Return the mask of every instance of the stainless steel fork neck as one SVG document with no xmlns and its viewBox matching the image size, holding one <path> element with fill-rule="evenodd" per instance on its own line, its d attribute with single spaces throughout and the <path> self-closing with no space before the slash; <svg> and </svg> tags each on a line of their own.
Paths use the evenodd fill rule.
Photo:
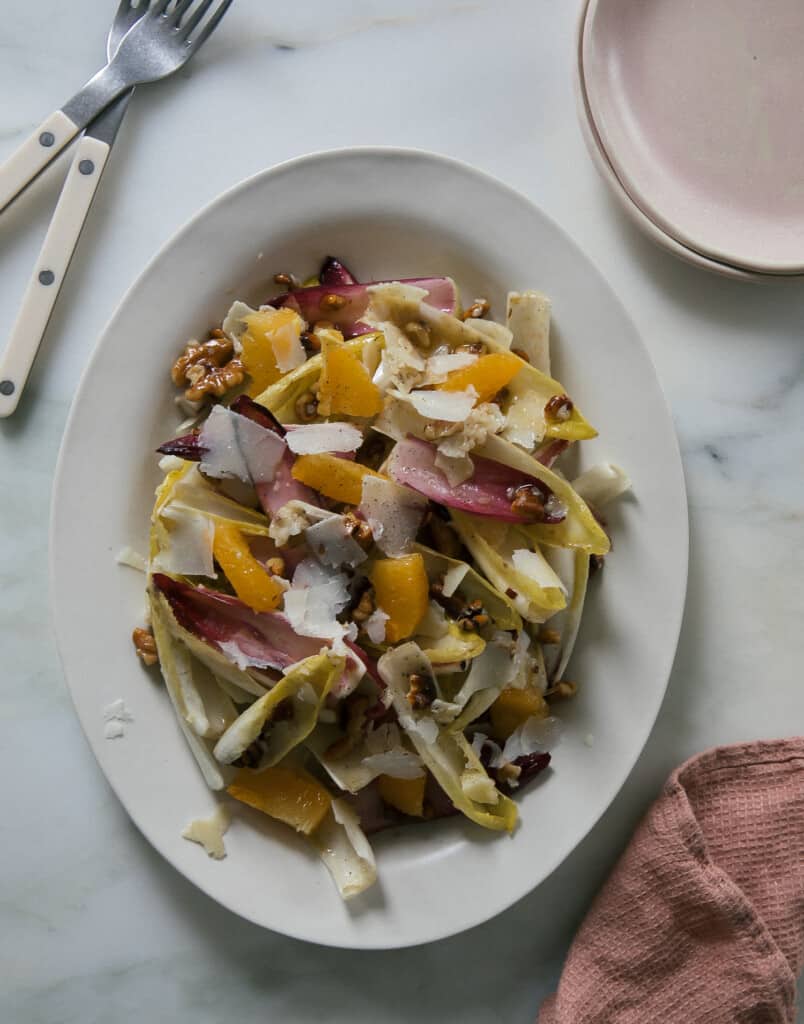
<svg viewBox="0 0 804 1024">
<path fill-rule="evenodd" d="M 116 65 L 114 59 L 90 79 L 82 89 L 63 105 L 62 110 L 80 129 L 84 127 L 117 96 L 128 88 L 130 83 L 121 66 Z"/>
</svg>

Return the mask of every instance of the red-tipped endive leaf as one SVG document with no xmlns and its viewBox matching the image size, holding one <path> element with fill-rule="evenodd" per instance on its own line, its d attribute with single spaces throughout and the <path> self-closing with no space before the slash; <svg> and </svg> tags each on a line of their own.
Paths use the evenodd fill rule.
<svg viewBox="0 0 804 1024">
<path fill-rule="evenodd" d="M 310 325 L 320 320 L 326 320 L 339 328 L 347 339 L 366 332 L 368 328 L 361 320 L 369 305 L 370 295 L 368 290 L 371 285 L 390 282 L 371 282 L 364 284 L 338 285 L 324 285 L 287 292 L 270 300 L 269 304 L 275 308 L 287 307 L 296 310 Z M 454 282 L 448 278 L 405 279 L 400 283 L 422 288 L 428 293 L 424 301 L 444 312 L 454 313 L 457 299 Z M 336 308 L 330 296 L 335 296 L 344 303 Z"/>
<path fill-rule="evenodd" d="M 539 522 L 554 523 L 561 522 L 566 516 L 566 511 L 560 503 L 556 503 L 555 511 L 548 511 L 551 492 L 543 482 L 518 470 L 479 456 L 471 456 L 475 467 L 471 478 L 453 487 L 435 464 L 437 449 L 432 445 L 416 438 L 409 437 L 395 446 L 387 465 L 387 472 L 396 482 L 406 486 L 445 506 L 508 522 L 526 523 L 535 521 L 512 510 L 512 502 L 519 487 L 532 487 L 541 495 L 547 505 L 544 516 Z"/>
<path fill-rule="evenodd" d="M 328 255 L 323 262 L 318 276 L 321 284 L 328 287 L 337 286 L 345 286 L 357 284 L 358 280 L 345 265 L 338 259 Z"/>
</svg>

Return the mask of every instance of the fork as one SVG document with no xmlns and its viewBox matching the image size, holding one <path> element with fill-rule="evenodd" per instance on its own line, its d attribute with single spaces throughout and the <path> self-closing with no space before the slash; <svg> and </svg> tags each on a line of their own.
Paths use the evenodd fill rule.
<svg viewBox="0 0 804 1024">
<path fill-rule="evenodd" d="M 107 39 L 107 67 L 60 110 L 45 121 L 38 130 L 0 170 L 0 198 L 7 183 L 5 206 L 29 183 L 84 125 L 89 125 L 79 143 L 5 350 L 0 358 L 0 418 L 14 413 L 51 315 L 110 152 L 134 89 L 132 85 L 108 94 L 118 96 L 94 120 L 90 112 L 103 94 L 98 83 L 105 72 L 117 64 L 114 81 L 147 81 L 155 79 L 127 75 L 132 49 L 156 39 L 167 40 L 162 66 L 177 70 L 208 38 L 233 0 L 222 0 L 201 31 L 193 35 L 215 0 L 181 0 L 168 10 L 173 0 L 160 0 L 155 4 L 142 0 L 134 7 L 131 0 L 121 0 Z M 39 149 L 45 148 L 46 157 L 39 165 L 23 157 L 31 153 L 33 140 Z M 66 116 L 76 131 L 62 139 L 55 134 Z M 6 173 L 16 160 L 19 167 L 28 167 L 28 177 Z M 146 32 L 141 31 L 130 40 L 133 29 L 144 25 Z M 124 44 L 123 65 L 117 61 Z M 172 72 L 164 69 L 161 78 Z"/>
<path fill-rule="evenodd" d="M 195 31 L 215 0 L 202 0 L 186 21 L 183 16 L 195 5 L 195 0 L 179 0 L 168 14 L 171 0 L 157 0 L 126 32 L 111 59 L 59 110 L 50 115 L 0 168 L 0 212 L 56 157 L 67 144 L 119 95 L 134 86 L 161 79 L 179 70 L 207 39 L 227 10 L 233 0 L 220 0 L 218 8 L 199 32 Z"/>
</svg>

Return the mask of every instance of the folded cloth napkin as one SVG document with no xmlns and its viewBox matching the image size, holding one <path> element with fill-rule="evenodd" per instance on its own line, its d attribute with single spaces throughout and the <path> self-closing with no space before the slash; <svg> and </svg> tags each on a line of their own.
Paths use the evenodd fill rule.
<svg viewBox="0 0 804 1024">
<path fill-rule="evenodd" d="M 689 760 L 674 772 L 590 910 L 573 943 L 557 991 L 542 1006 L 538 1024 L 780 1024 L 795 1021 L 795 981 L 804 964 L 804 737 L 713 749 Z"/>
</svg>

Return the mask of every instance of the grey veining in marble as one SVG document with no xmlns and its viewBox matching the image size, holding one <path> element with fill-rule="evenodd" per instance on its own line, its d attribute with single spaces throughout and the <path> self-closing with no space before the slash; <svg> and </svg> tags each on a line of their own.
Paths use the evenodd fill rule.
<svg viewBox="0 0 804 1024">
<path fill-rule="evenodd" d="M 0 1020 L 13 1024 L 262 1021 L 527 1023 L 556 981 L 571 934 L 641 815 L 674 764 L 711 744 L 792 733 L 804 722 L 804 632 L 800 624 L 804 596 L 804 286 L 795 281 L 753 286 L 717 279 L 681 264 L 642 238 L 614 207 L 586 155 L 576 121 L 571 79 L 572 37 L 578 2 L 547 0 L 346 0 L 340 3 L 273 4 L 238 0 L 205 52 L 174 80 L 137 92 L 19 413 L 0 425 L 0 629 L 0 761 L 3 783 L 0 897 Z M 47 604 L 47 526 L 50 484 L 62 427 L 81 368 L 117 301 L 157 248 L 196 210 L 223 189 L 271 163 L 312 150 L 359 143 L 414 145 L 455 155 L 495 174 L 541 204 L 594 258 L 627 305 L 653 355 L 677 420 L 689 488 L 692 543 L 689 598 L 679 654 L 663 710 L 642 758 L 608 813 L 561 869 L 518 906 L 479 929 L 424 949 L 358 954 L 312 947 L 261 931 L 214 905 L 162 861 L 135 831 L 100 775 L 73 716 L 51 637 Z M 0 48 L 0 158 L 85 79 L 100 61 L 115 0 L 3 0 Z M 10 323 L 41 240 L 65 167 L 63 159 L 0 219 L 0 307 Z"/>
</svg>

